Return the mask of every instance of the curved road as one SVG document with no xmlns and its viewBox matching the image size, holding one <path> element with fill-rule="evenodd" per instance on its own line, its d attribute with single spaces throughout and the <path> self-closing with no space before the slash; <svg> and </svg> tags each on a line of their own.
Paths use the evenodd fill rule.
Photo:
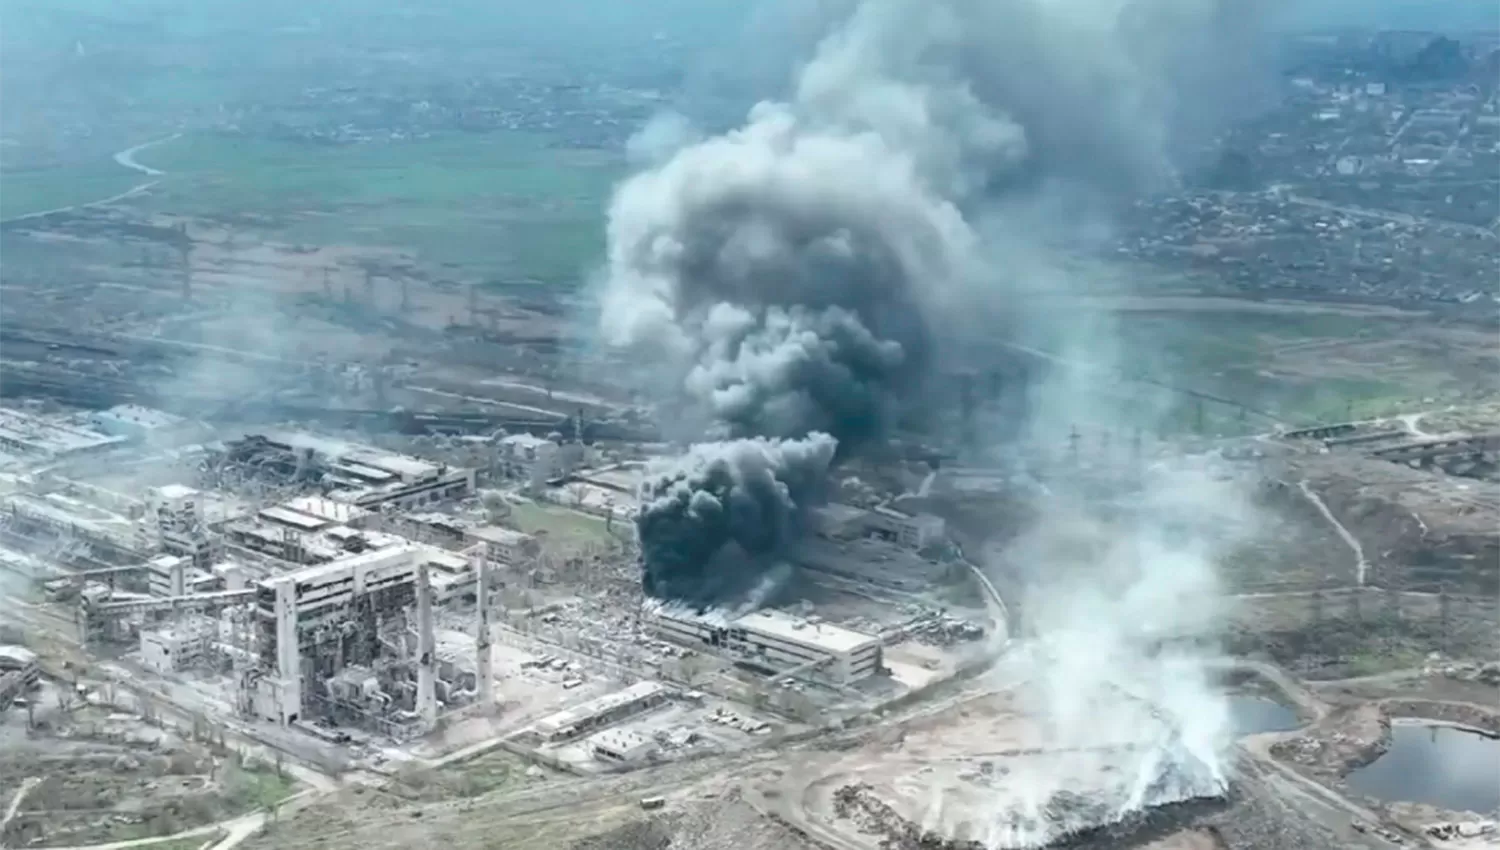
<svg viewBox="0 0 1500 850">
<path fill-rule="evenodd" d="M 45 217 L 50 215 L 111 204 L 140 194 L 155 186 L 159 181 L 154 179 L 135 186 L 123 192 L 105 198 L 14 216 L 0 221 L 2 224 Z M 151 177 L 165 176 L 166 172 L 139 163 L 135 158 L 135 154 L 147 148 L 179 138 L 181 134 L 177 133 L 169 136 L 142 143 L 115 153 L 111 158 L 119 165 Z"/>
<path fill-rule="evenodd" d="M 139 163 L 134 157 L 137 153 L 150 147 L 180 138 L 181 133 L 175 133 L 169 136 L 142 143 L 114 154 L 112 158 L 115 162 L 123 167 L 138 171 L 148 176 L 163 176 L 166 172 Z"/>
</svg>

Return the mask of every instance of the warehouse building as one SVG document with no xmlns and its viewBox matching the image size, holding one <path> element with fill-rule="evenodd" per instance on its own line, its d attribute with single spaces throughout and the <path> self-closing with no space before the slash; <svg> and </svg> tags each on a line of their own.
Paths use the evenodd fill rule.
<svg viewBox="0 0 1500 850">
<path fill-rule="evenodd" d="M 534 730 L 545 742 L 554 743 L 569 741 L 592 733 L 666 703 L 670 699 L 671 691 L 659 682 L 643 681 L 632 685 L 620 691 L 604 695 L 574 707 L 543 718 L 535 724 Z"/>
<path fill-rule="evenodd" d="M 675 642 L 719 655 L 774 675 L 797 673 L 815 681 L 844 685 L 875 675 L 882 669 L 882 641 L 877 637 L 831 624 L 808 621 L 776 610 L 758 611 L 730 619 L 713 614 L 700 614 L 685 610 L 660 609 L 650 614 L 648 621 L 656 633 Z"/>
</svg>

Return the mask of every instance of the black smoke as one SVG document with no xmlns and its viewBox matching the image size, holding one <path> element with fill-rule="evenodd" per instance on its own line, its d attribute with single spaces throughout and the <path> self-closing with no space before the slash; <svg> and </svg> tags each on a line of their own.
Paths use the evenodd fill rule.
<svg viewBox="0 0 1500 850">
<path fill-rule="evenodd" d="M 704 606 L 752 593 L 759 578 L 780 562 L 788 542 L 794 539 L 804 518 L 802 508 L 826 478 L 838 444 L 827 434 L 813 433 L 800 440 L 745 439 L 697 445 L 672 469 L 661 473 L 643 486 L 643 506 L 637 520 L 644 567 L 643 586 L 649 596 Z"/>
<path fill-rule="evenodd" d="M 1173 184 L 1174 128 L 1201 126 L 1217 82 L 1238 75 L 1243 11 L 1259 4 L 1220 0 L 854 0 L 797 73 L 786 101 L 757 104 L 740 130 L 686 144 L 621 185 L 610 207 L 602 315 L 605 338 L 658 365 L 684 401 L 710 418 L 713 439 L 776 438 L 794 442 L 737 444 L 697 450 L 697 471 L 679 474 L 639 515 L 648 591 L 657 596 L 679 596 L 677 575 L 702 577 L 726 541 L 736 541 L 756 560 L 785 546 L 807 479 L 798 460 L 768 461 L 816 431 L 819 445 L 844 454 L 886 434 L 904 405 L 922 404 L 924 382 L 944 353 L 946 332 L 978 306 L 1003 314 L 1005 274 L 1020 266 L 990 253 L 978 234 L 993 231 L 995 210 L 1050 192 L 1120 199 Z"/>
</svg>

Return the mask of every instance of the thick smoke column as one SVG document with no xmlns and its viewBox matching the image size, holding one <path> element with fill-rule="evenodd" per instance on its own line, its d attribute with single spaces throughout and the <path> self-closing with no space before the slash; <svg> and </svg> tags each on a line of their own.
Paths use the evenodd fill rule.
<svg viewBox="0 0 1500 850">
<path fill-rule="evenodd" d="M 651 596 L 705 605 L 749 591 L 754 581 L 772 567 L 801 519 L 799 504 L 825 481 L 837 443 L 826 434 L 814 433 L 801 440 L 747 439 L 696 445 L 683 460 L 643 485 L 643 507 L 638 522 L 645 566 L 644 589 Z M 739 560 L 738 564 L 723 564 L 726 559 Z"/>
<path fill-rule="evenodd" d="M 1004 258 L 988 257 L 975 229 L 999 204 L 1059 187 L 1089 195 L 1128 196 L 1171 179 L 1169 139 L 1192 94 L 1180 85 L 1177 65 L 1208 53 L 1219 67 L 1232 64 L 1220 34 L 1234 30 L 1215 0 L 853 0 L 838 7 L 847 11 L 795 77 L 787 100 L 757 104 L 740 130 L 682 146 L 640 145 L 674 153 L 621 185 L 609 210 L 608 261 L 602 295 L 603 335 L 670 377 L 674 394 L 708 417 L 716 438 L 770 437 L 796 440 L 815 431 L 829 434 L 846 453 L 887 431 L 901 404 L 918 400 L 954 319 L 975 303 L 1003 302 Z M 733 536 L 693 511 L 692 488 L 722 482 L 712 501 L 735 501 L 735 483 L 756 477 L 735 464 L 779 449 L 723 451 L 716 476 L 686 475 L 676 500 L 657 500 L 644 509 L 639 525 L 648 576 L 676 574 L 695 558 L 694 569 L 725 539 L 749 539 L 768 552 L 783 544 L 783 524 L 748 530 L 762 515 L 743 517 Z M 647 589 L 660 596 L 677 592 L 653 579 Z M 688 547 L 685 536 L 698 530 L 708 537 Z M 798 505 L 800 488 L 788 485 L 785 498 Z"/>
<path fill-rule="evenodd" d="M 623 183 L 610 209 L 608 266 L 603 297 L 604 332 L 611 342 L 655 350 L 689 398 L 703 405 L 734 436 L 796 436 L 821 428 L 841 440 L 880 432 L 897 398 L 923 376 L 935 357 L 935 331 L 976 295 L 993 300 L 1004 258 L 983 257 L 973 226 L 999 200 L 1058 186 L 1109 196 L 1127 196 L 1169 181 L 1172 130 L 1201 113 L 1192 87 L 1224 66 L 1234 69 L 1231 33 L 1238 23 L 1213 0 L 864 0 L 823 40 L 796 78 L 787 102 L 757 104 L 741 130 L 678 148 L 671 158 Z"/>
</svg>

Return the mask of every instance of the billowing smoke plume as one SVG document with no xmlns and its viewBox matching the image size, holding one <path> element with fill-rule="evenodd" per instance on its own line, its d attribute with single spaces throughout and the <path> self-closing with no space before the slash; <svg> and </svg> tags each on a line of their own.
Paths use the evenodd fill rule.
<svg viewBox="0 0 1500 850">
<path fill-rule="evenodd" d="M 1045 720 L 1046 746 L 1065 753 L 1063 770 L 1054 762 L 1009 778 L 982 817 L 989 819 L 988 847 L 1041 847 L 1077 829 L 1123 819 L 1143 808 L 1226 794 L 1232 774 L 1232 729 L 1227 702 L 1216 683 L 1217 631 L 1225 613 L 1215 565 L 1253 526 L 1254 511 L 1242 486 L 1208 458 L 1185 458 L 1153 467 L 1124 502 L 1111 505 L 1094 493 L 1069 491 L 1045 506 L 1037 523 L 999 553 L 989 567 L 1020 575 L 1026 588 L 1020 607 L 1025 611 L 1024 650 L 1015 658 L 1028 685 L 1018 690 L 1031 712 Z M 1054 812 L 1056 799 L 1081 788 L 1079 777 L 1089 777 L 1091 798 L 1104 809 L 1060 817 Z"/>
<path fill-rule="evenodd" d="M 604 336 L 671 374 L 676 393 L 712 420 L 716 438 L 799 438 L 815 430 L 831 435 L 844 453 L 887 431 L 903 403 L 916 399 L 940 352 L 944 329 L 977 297 L 992 305 L 1005 291 L 993 285 L 1006 263 L 986 254 L 975 226 L 998 202 L 1061 187 L 1101 196 L 1132 194 L 1170 181 L 1171 132 L 1191 94 L 1175 71 L 1232 28 L 1214 0 L 850 0 L 845 14 L 799 72 L 786 101 L 760 103 L 739 131 L 686 145 L 620 186 L 609 212 L 608 263 L 602 299 Z M 659 521 L 660 501 L 640 517 L 645 557 L 686 558 L 678 530 L 667 544 L 653 538 L 659 528 L 681 529 L 682 509 Z M 770 526 L 746 537 L 770 541 L 782 529 Z M 1229 65 L 1230 52 L 1214 50 L 1217 66 Z M 699 554 L 714 551 L 706 542 L 690 549 Z"/>
<path fill-rule="evenodd" d="M 638 523 L 645 567 L 644 588 L 650 596 L 704 605 L 753 591 L 758 578 L 779 564 L 784 544 L 793 537 L 801 518 L 799 504 L 825 480 L 837 445 L 827 434 L 814 433 L 801 440 L 746 439 L 697 445 L 671 469 L 661 472 L 643 486 L 643 508 Z"/>
</svg>

